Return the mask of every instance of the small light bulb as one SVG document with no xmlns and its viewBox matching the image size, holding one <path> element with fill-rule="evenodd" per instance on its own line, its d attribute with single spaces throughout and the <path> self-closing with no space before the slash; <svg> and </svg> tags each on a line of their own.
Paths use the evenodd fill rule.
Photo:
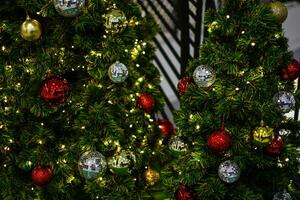
<svg viewBox="0 0 300 200">
<path fill-rule="evenodd" d="M 84 130 L 85 128 L 85 126 L 82 126 L 81 129 Z"/>
<path fill-rule="evenodd" d="M 237 87 L 237 88 L 234 89 L 237 91 L 239 91 L 241 89 Z"/>
<path fill-rule="evenodd" d="M 44 126 L 44 123 L 41 123 L 41 126 Z"/>
<path fill-rule="evenodd" d="M 198 131 L 200 129 L 200 125 L 197 125 L 196 128 Z"/>
<path fill-rule="evenodd" d="M 256 43 L 255 42 L 251 42 L 251 46 L 254 46 L 252 47 L 256 46 Z"/>
<path fill-rule="evenodd" d="M 243 34 L 245 34 L 245 31 L 240 32 Z"/>
<path fill-rule="evenodd" d="M 230 15 L 226 15 L 226 18 L 229 19 L 230 17 Z"/>
</svg>

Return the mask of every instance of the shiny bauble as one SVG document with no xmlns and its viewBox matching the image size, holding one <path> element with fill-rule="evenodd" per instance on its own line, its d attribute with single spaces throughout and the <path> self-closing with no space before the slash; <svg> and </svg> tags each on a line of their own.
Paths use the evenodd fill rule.
<svg viewBox="0 0 300 200">
<path fill-rule="evenodd" d="M 93 179 L 103 175 L 106 171 L 107 167 L 107 163 L 105 157 L 100 153 L 96 151 L 92 151 L 94 152 L 86 152 L 83 154 L 81 156 L 78 163 L 78 168 L 81 175 L 86 179 Z"/>
<path fill-rule="evenodd" d="M 229 150 L 232 144 L 232 139 L 230 133 L 223 128 L 220 128 L 212 133 L 209 137 L 207 142 L 208 148 L 217 153 L 223 153 L 228 150 Z"/>
<path fill-rule="evenodd" d="M 174 126 L 173 125 L 169 120 L 165 119 L 161 120 L 158 121 L 158 126 L 160 129 L 163 135 L 164 140 L 165 139 L 169 139 L 168 138 L 175 134 Z"/>
<path fill-rule="evenodd" d="M 136 162 L 136 158 L 134 154 L 130 151 L 125 150 L 121 150 L 121 151 L 116 153 L 115 155 L 108 159 L 108 164 L 110 171 L 118 175 L 125 175 L 129 174 L 134 167 L 134 166 Z"/>
<path fill-rule="evenodd" d="M 153 186 L 158 182 L 160 181 L 160 175 L 158 171 L 157 173 L 157 171 L 150 168 L 148 168 L 144 173 L 144 175 L 145 181 L 148 186 Z"/>
<path fill-rule="evenodd" d="M 188 88 L 190 84 L 193 79 L 192 77 L 184 77 L 180 79 L 177 85 L 177 91 L 178 91 L 180 95 L 185 95 L 186 91 Z"/>
<path fill-rule="evenodd" d="M 231 183 L 236 182 L 239 178 L 241 173 L 240 168 L 236 162 L 229 160 L 227 160 L 219 165 L 218 174 L 221 180 L 227 183 Z"/>
<path fill-rule="evenodd" d="M 50 167 L 46 166 L 37 166 L 32 170 L 31 174 L 31 178 L 33 183 L 38 186 L 43 186 L 49 183 L 50 183 L 53 178 L 53 171 Z"/>
<path fill-rule="evenodd" d="M 43 81 L 40 87 L 40 95 L 42 99 L 43 99 L 45 103 L 51 106 L 54 106 L 63 105 L 67 100 L 70 95 L 70 86 L 67 80 L 56 76 L 50 76 Z"/>
<path fill-rule="evenodd" d="M 293 110 L 295 107 L 296 102 L 294 97 L 292 93 L 285 91 L 281 91 L 274 95 L 273 100 L 274 105 L 276 106 L 279 111 L 283 113 L 287 113 Z"/>
<path fill-rule="evenodd" d="M 169 149 L 172 151 L 177 153 L 186 152 L 188 148 L 187 144 L 178 136 L 173 136 L 170 141 L 169 144 Z"/>
<path fill-rule="evenodd" d="M 282 3 L 278 1 L 277 1 L 270 3 L 270 7 L 274 15 L 279 23 L 283 23 L 286 19 L 288 15 L 288 10 L 286 6 Z"/>
<path fill-rule="evenodd" d="M 288 64 L 287 68 L 286 68 L 289 79 L 294 80 L 299 77 L 300 73 L 300 65 L 298 61 L 294 59 Z"/>
<path fill-rule="evenodd" d="M 281 137 L 279 136 L 275 136 L 272 140 L 270 144 L 267 146 L 266 151 L 269 155 L 273 156 L 277 156 L 280 155 L 284 147 L 284 143 Z"/>
<path fill-rule="evenodd" d="M 285 191 L 284 192 L 280 192 L 276 193 L 273 197 L 273 200 L 292 200 L 292 198 L 290 194 Z"/>
<path fill-rule="evenodd" d="M 200 65 L 194 70 L 193 74 L 193 78 L 196 84 L 200 87 L 209 87 L 214 83 L 216 79 L 216 75 L 214 70 L 210 67 L 204 65 Z"/>
<path fill-rule="evenodd" d="M 123 82 L 127 79 L 128 75 L 128 70 L 126 66 L 118 61 L 117 61 L 109 67 L 108 72 L 109 78 L 115 83 L 119 83 Z"/>
<path fill-rule="evenodd" d="M 263 147 L 268 145 L 271 141 L 274 135 L 273 128 L 266 126 L 262 123 L 261 122 L 261 126 L 255 128 L 253 132 L 253 140 L 255 144 L 259 146 L 263 146 Z"/>
<path fill-rule="evenodd" d="M 141 93 L 138 97 L 136 103 L 137 101 L 137 106 L 142 110 L 143 110 L 148 113 L 152 111 L 155 105 L 155 101 L 154 97 L 150 94 L 146 93 Z"/>
<path fill-rule="evenodd" d="M 31 19 L 28 15 L 26 19 L 24 22 L 23 22 L 20 28 L 20 34 L 22 38 L 28 41 L 32 41 L 37 40 L 39 39 L 42 33 L 42 29 L 41 25 L 37 20 L 33 19 Z"/>
<path fill-rule="evenodd" d="M 176 196 L 176 200 L 196 200 L 196 199 L 190 187 L 189 187 L 185 185 L 180 185 L 177 190 L 175 196 Z"/>
<path fill-rule="evenodd" d="M 103 15 L 105 22 L 104 24 L 106 32 L 111 34 L 120 33 L 124 31 L 127 25 L 127 20 L 125 15 L 124 12 L 116 8 L 110 8 L 107 13 Z"/>
<path fill-rule="evenodd" d="M 59 14 L 65 17 L 74 17 L 78 15 L 79 15 L 85 4 L 85 0 L 53 0 L 53 3 L 56 10 Z"/>
</svg>

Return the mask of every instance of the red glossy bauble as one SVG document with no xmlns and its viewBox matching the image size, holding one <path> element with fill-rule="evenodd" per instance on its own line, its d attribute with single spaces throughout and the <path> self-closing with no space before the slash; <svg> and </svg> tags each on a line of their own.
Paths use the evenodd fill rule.
<svg viewBox="0 0 300 200">
<path fill-rule="evenodd" d="M 194 197 L 192 192 L 190 188 L 188 186 L 184 185 L 180 185 L 176 192 L 176 199 L 179 200 L 195 200 L 195 197 Z"/>
<path fill-rule="evenodd" d="M 137 105 L 138 107 L 146 112 L 151 112 L 153 109 L 155 105 L 155 100 L 153 96 L 147 93 L 141 93 L 138 98 L 137 101 Z"/>
<path fill-rule="evenodd" d="M 277 137 L 274 137 L 270 144 L 267 146 L 266 150 L 269 155 L 275 156 L 280 155 L 284 147 L 284 143 L 281 137 L 279 136 L 275 136 Z"/>
<path fill-rule="evenodd" d="M 70 86 L 67 80 L 59 77 L 53 76 L 49 76 L 51 77 L 46 78 L 41 85 L 40 90 L 40 95 L 41 97 L 48 105 L 53 106 L 63 105 L 67 100 L 70 94 Z"/>
<path fill-rule="evenodd" d="M 158 125 L 162 132 L 163 136 L 164 139 L 168 139 L 169 138 L 173 135 L 175 134 L 175 132 L 173 124 L 168 120 L 163 119 L 165 120 L 160 120 L 158 121 Z"/>
<path fill-rule="evenodd" d="M 31 178 L 34 184 L 38 185 L 39 186 L 43 186 L 47 184 L 52 180 L 53 176 L 53 172 L 51 168 L 46 166 L 38 166 L 34 168 L 31 173 Z"/>
<path fill-rule="evenodd" d="M 289 64 L 287 68 L 287 72 L 290 80 L 291 79 L 293 80 L 299 77 L 300 71 L 300 65 L 298 61 L 294 59 L 289 63 Z"/>
<path fill-rule="evenodd" d="M 184 95 L 190 84 L 193 79 L 192 77 L 184 77 L 180 79 L 177 85 L 177 89 L 180 95 Z"/>
<path fill-rule="evenodd" d="M 283 81 L 285 81 L 289 80 L 289 77 L 288 72 L 286 68 L 281 68 L 280 71 L 280 76 Z"/>
<path fill-rule="evenodd" d="M 217 153 L 222 153 L 229 149 L 231 147 L 232 141 L 231 135 L 223 127 L 215 131 L 209 136 L 207 144 L 208 144 L 209 149 L 210 149 Z"/>
</svg>

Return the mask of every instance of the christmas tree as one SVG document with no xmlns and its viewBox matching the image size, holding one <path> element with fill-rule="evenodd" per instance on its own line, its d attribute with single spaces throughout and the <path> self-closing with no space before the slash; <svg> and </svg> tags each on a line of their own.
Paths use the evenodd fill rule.
<svg viewBox="0 0 300 200">
<path fill-rule="evenodd" d="M 233 200 L 292 199 L 299 199 L 299 178 L 297 177 L 299 153 L 296 148 L 300 141 L 298 133 L 300 127 L 298 122 L 286 117 L 284 114 L 299 108 L 299 91 L 296 91 L 294 81 L 299 75 L 299 63 L 292 59 L 292 53 L 288 51 L 287 40 L 284 36 L 281 24 L 287 16 L 287 9 L 284 4 L 277 2 L 265 4 L 257 0 L 224 0 L 222 7 L 219 11 L 208 11 L 206 15 L 206 26 L 209 34 L 200 49 L 201 58 L 191 61 L 185 75 L 178 83 L 178 90 L 181 95 L 181 109 L 175 113 L 175 121 L 178 128 L 176 136 L 171 138 L 169 146 L 171 160 L 162 173 L 162 178 L 166 187 L 179 200 L 190 200 L 194 199 L 209 200 L 229 199 Z"/>
<path fill-rule="evenodd" d="M 131 0 L 52 0 L 3 0 L 0 7 L 0 39 L 1 43 L 0 60 L 0 145 L 1 149 L 0 168 L 0 199 L 16 199 L 153 199 L 155 195 L 160 198 L 160 188 L 157 184 L 160 179 L 159 169 L 163 160 L 164 144 L 161 130 L 169 129 L 166 123 L 159 126 L 157 114 L 164 104 L 158 85 L 160 80 L 158 71 L 151 62 L 155 55 L 155 50 L 151 42 L 158 28 L 151 16 L 142 16 L 139 6 Z"/>
</svg>

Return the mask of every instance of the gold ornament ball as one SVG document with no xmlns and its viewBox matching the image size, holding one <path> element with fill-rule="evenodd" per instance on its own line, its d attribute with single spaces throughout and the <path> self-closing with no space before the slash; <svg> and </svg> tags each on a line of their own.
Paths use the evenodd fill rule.
<svg viewBox="0 0 300 200">
<path fill-rule="evenodd" d="M 27 18 L 22 24 L 20 30 L 20 34 L 22 37 L 24 39 L 28 41 L 33 41 L 39 39 L 42 33 L 42 28 L 40 23 L 36 20 L 29 17 L 27 17 Z"/>
<path fill-rule="evenodd" d="M 269 126 L 264 126 L 262 123 L 261 126 L 256 128 L 255 129 L 253 132 L 253 139 L 255 143 L 261 145 L 265 146 L 269 144 L 271 141 L 274 135 L 273 128 L 267 127 Z"/>
<path fill-rule="evenodd" d="M 273 13 L 277 19 L 279 23 L 283 23 L 286 19 L 288 15 L 288 10 L 286 6 L 282 3 L 278 1 L 275 2 L 271 3 L 270 2 L 270 6 Z"/>
<path fill-rule="evenodd" d="M 156 171 L 150 168 L 148 168 L 144 173 L 144 177 L 146 182 L 148 186 L 154 186 L 160 179 L 160 174 Z"/>
<path fill-rule="evenodd" d="M 115 34 L 116 33 L 120 33 L 124 31 L 127 25 L 127 20 L 126 16 L 123 11 L 120 10 L 116 8 L 113 8 L 109 9 L 108 13 L 104 14 L 103 17 L 105 21 L 104 25 L 107 33 Z"/>
</svg>

